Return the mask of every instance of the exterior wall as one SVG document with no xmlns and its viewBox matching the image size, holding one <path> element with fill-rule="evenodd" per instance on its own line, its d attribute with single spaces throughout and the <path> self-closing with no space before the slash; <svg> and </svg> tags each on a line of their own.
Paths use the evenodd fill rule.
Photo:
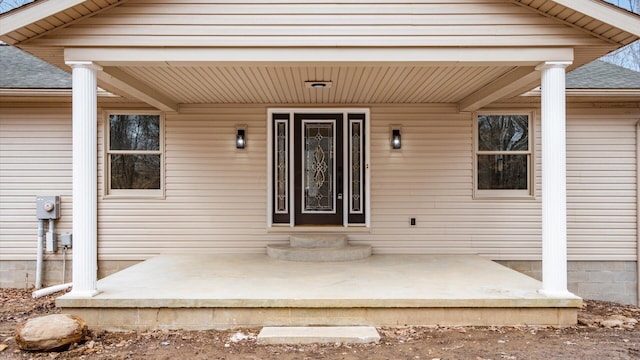
<svg viewBox="0 0 640 360">
<path fill-rule="evenodd" d="M 636 124 L 640 119 L 640 109 L 592 109 L 569 109 L 567 128 L 567 198 L 568 252 L 569 260 L 636 260 L 637 236 L 637 187 Z"/>
<path fill-rule="evenodd" d="M 167 114 L 165 124 L 165 198 L 141 199 L 103 196 L 103 116 L 100 116 L 99 167 L 99 255 L 101 260 L 141 260 L 160 253 L 240 252 L 263 253 L 267 243 L 286 241 L 290 228 L 267 229 L 266 106 L 186 106 L 179 114 Z M 470 114 L 457 112 L 454 106 L 377 106 L 371 106 L 371 229 L 354 228 L 347 231 L 352 241 L 372 244 L 376 253 L 477 254 L 498 260 L 538 260 L 540 256 L 540 198 L 519 200 L 481 200 L 472 198 L 472 120 Z M 569 260 L 636 261 L 636 194 L 635 123 L 640 116 L 637 109 L 622 110 L 572 109 L 568 116 L 568 188 Z M 0 260 L 28 260 L 35 255 L 37 221 L 34 215 L 35 195 L 62 195 L 62 216 L 58 223 L 58 232 L 70 231 L 70 151 L 70 115 L 68 110 L 32 110 L 3 108 L 1 133 L 0 174 L 2 216 L 0 220 Z M 401 124 L 404 146 L 398 151 L 391 151 L 388 138 L 390 124 Z M 247 124 L 248 147 L 242 151 L 235 149 L 234 135 L 237 124 Z M 536 192 L 540 193 L 539 151 L 536 151 Z M 536 149 L 539 149 L 539 127 L 536 119 Z M 409 217 L 416 217 L 417 226 L 409 227 Z"/>
<path fill-rule="evenodd" d="M 638 305 L 637 284 L 638 280 L 637 267 L 637 262 L 631 261 L 569 261 L 568 266 L 568 286 L 570 291 L 583 298 L 608 301 Z M 499 263 L 539 280 L 541 280 L 541 261 L 499 261 Z"/>
<path fill-rule="evenodd" d="M 53 104 L 40 107 L 36 107 L 10 108 L 0 103 L 0 261 L 35 259 L 36 255 L 37 233 L 38 222 L 35 213 L 35 198 L 39 195 L 61 195 L 61 211 L 60 218 L 56 223 L 56 233 L 71 232 L 71 184 L 72 178 L 71 151 L 71 107 Z M 61 259 L 59 255 L 46 255 L 46 259 Z"/>
<path fill-rule="evenodd" d="M 266 106 L 184 106 L 179 113 L 165 115 L 165 199 L 104 198 L 102 153 L 103 116 L 99 116 L 99 260 L 104 261 L 139 261 L 161 253 L 241 252 L 262 253 L 268 243 L 286 242 L 290 229 L 267 229 Z M 371 228 L 347 229 L 351 242 L 372 244 L 376 253 L 478 254 L 495 260 L 514 261 L 538 261 L 540 257 L 540 199 L 512 200 L 472 200 L 472 117 L 448 105 L 416 106 L 373 105 L 371 109 Z M 636 123 L 640 117 L 638 109 L 578 109 L 568 110 L 568 190 L 569 260 L 584 262 L 636 262 Z M 0 262 L 13 261 L 23 262 L 11 278 L 20 286 L 24 281 L 27 264 L 35 259 L 36 231 L 34 200 L 36 195 L 62 195 L 62 218 L 58 222 L 58 232 L 70 231 L 71 156 L 71 116 L 68 110 L 49 108 L 43 110 L 3 106 L 0 126 Z M 403 148 L 393 152 L 389 145 L 390 124 L 402 125 Z M 240 124 L 247 125 L 248 147 L 241 151 L 234 147 L 235 127 Z M 540 194 L 540 152 L 536 150 L 536 193 Z M 539 120 L 535 120 L 536 149 L 540 149 Z M 60 261 L 60 254 L 46 254 L 46 261 Z M 415 227 L 409 227 L 409 217 L 418 219 Z M 587 278 L 586 283 L 594 283 L 595 279 Z"/>
<path fill-rule="evenodd" d="M 293 1 L 289 3 L 265 2 L 259 4 L 228 1 L 188 3 L 173 0 L 153 1 L 138 0 L 128 2 L 31 41 L 29 45 L 98 46 L 269 46 L 505 46 L 526 44 L 530 46 L 607 45 L 603 41 L 581 30 L 567 26 L 525 7 L 511 3 L 480 0 L 423 1 L 399 4 L 374 1 L 368 3 L 360 1 L 320 2 Z"/>
</svg>

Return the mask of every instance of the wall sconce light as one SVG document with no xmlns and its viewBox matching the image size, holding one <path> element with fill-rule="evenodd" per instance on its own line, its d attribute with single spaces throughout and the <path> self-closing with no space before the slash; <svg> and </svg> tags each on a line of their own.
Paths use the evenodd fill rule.
<svg viewBox="0 0 640 360">
<path fill-rule="evenodd" d="M 392 129 L 392 133 L 391 142 L 392 149 L 401 149 L 401 136 L 400 129 Z"/>
<path fill-rule="evenodd" d="M 246 145 L 246 132 L 244 128 L 238 128 L 236 131 L 236 148 L 239 149 L 244 149 Z"/>
</svg>

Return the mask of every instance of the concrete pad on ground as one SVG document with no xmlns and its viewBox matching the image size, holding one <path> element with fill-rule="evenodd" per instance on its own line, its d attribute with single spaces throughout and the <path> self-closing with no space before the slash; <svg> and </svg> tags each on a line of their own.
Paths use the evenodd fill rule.
<svg viewBox="0 0 640 360">
<path fill-rule="evenodd" d="M 262 329 L 257 338 L 257 342 L 264 345 L 279 344 L 301 344 L 324 343 L 340 343 L 344 344 L 363 343 L 378 343 L 380 340 L 380 335 L 374 327 L 368 326 L 344 326 L 342 327 L 328 326 L 326 327 L 266 327 Z"/>
</svg>

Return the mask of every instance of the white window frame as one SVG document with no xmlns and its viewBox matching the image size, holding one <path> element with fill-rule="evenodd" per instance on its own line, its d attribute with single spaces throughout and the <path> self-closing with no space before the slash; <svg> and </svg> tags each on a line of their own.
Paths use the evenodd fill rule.
<svg viewBox="0 0 640 360">
<path fill-rule="evenodd" d="M 132 198 L 161 199 L 165 199 L 165 160 L 166 158 L 164 149 L 165 135 L 165 122 L 164 113 L 159 111 L 125 110 L 108 110 L 103 113 L 104 130 L 103 145 L 104 151 L 103 161 L 104 177 L 103 185 L 104 189 L 103 194 L 103 198 Z M 160 124 L 159 143 L 159 150 L 110 150 L 110 123 L 109 119 L 111 115 L 158 115 Z M 160 155 L 160 189 L 111 189 L 111 154 L 121 154 Z"/>
<path fill-rule="evenodd" d="M 535 110 L 530 110 L 516 109 L 514 110 L 503 109 L 499 110 L 491 110 L 474 112 L 472 120 L 473 126 L 473 199 L 535 199 L 535 151 L 534 147 L 535 129 Z M 479 126 L 478 117 L 483 115 L 487 116 L 496 115 L 527 115 L 529 120 L 528 129 L 528 151 L 480 151 L 478 138 L 479 134 Z M 527 189 L 478 189 L 478 155 L 497 155 L 499 154 L 508 155 L 527 155 Z"/>
</svg>

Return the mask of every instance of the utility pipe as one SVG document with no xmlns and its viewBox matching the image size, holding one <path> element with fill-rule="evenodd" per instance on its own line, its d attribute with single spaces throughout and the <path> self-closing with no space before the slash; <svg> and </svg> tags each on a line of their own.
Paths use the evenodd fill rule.
<svg viewBox="0 0 640 360">
<path fill-rule="evenodd" d="M 67 284 L 63 284 L 51 286 L 46 288 L 35 291 L 31 294 L 34 299 L 44 296 L 70 288 L 73 284 L 74 283 L 65 283 Z"/>
<path fill-rule="evenodd" d="M 53 219 L 49 219 L 48 228 L 48 234 L 49 232 L 51 237 L 54 241 L 53 242 L 54 248 L 50 250 L 56 252 L 55 243 L 55 220 Z"/>
<path fill-rule="evenodd" d="M 63 249 L 62 268 L 62 278 L 61 283 L 65 283 L 66 277 L 66 260 L 68 247 L 64 245 Z"/>
<path fill-rule="evenodd" d="M 636 212 L 637 240 L 637 258 L 636 256 L 637 268 L 636 278 L 637 284 L 637 298 L 636 305 L 640 305 L 640 120 L 636 124 L 636 186 L 637 184 L 636 198 L 637 202 L 636 207 L 637 214 Z"/>
<path fill-rule="evenodd" d="M 42 287 L 42 276 L 43 256 L 44 248 L 43 250 L 44 236 L 44 220 L 38 220 L 38 230 L 37 251 L 36 274 L 35 282 L 35 286 L 36 290 L 41 289 Z"/>
</svg>

